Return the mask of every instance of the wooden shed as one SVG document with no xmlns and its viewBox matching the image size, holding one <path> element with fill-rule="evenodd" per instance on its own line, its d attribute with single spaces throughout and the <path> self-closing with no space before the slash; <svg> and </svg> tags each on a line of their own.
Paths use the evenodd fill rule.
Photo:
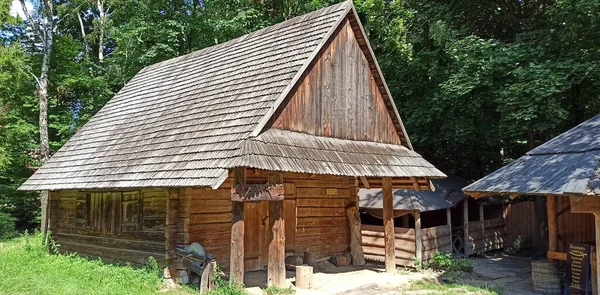
<svg viewBox="0 0 600 295">
<path fill-rule="evenodd" d="M 414 266 L 415 262 L 422 263 L 429 262 L 436 252 L 449 252 L 466 257 L 472 254 L 479 254 L 504 248 L 504 240 L 506 236 L 503 205 L 487 199 L 473 200 L 461 191 L 467 182 L 453 175 L 447 178 L 431 180 L 434 190 L 393 189 L 396 249 L 396 264 L 404 266 Z M 358 193 L 360 202 L 361 213 L 363 251 L 367 260 L 383 261 L 384 246 L 382 219 L 382 189 L 361 188 Z"/>
<path fill-rule="evenodd" d="M 268 270 L 268 285 L 284 286 L 286 255 L 309 252 L 320 258 L 350 250 L 353 264 L 363 264 L 357 194 L 360 179 L 379 184 L 383 189 L 386 248 L 386 270 L 394 271 L 392 201 L 392 188 L 429 189 L 429 178 L 446 177 L 414 151 L 351 1 L 334 5 L 243 36 L 225 43 L 152 65 L 143 69 L 42 167 L 22 185 L 21 190 L 50 190 L 49 227 L 62 250 L 102 258 L 106 261 L 129 261 L 142 265 L 150 255 L 167 265 L 170 274 L 176 277 L 183 267 L 174 250 L 176 246 L 199 242 L 238 283 L 243 281 L 245 271 Z"/>
<path fill-rule="evenodd" d="M 496 194 L 504 194 L 514 197 L 521 195 L 529 195 L 546 198 L 547 207 L 548 247 L 548 259 L 566 260 L 567 256 L 565 245 L 569 243 L 583 243 L 595 246 L 596 258 L 600 252 L 600 177 L 600 114 L 585 122 L 530 151 L 525 155 L 506 166 L 464 188 L 465 192 L 476 198 Z M 597 281 L 600 277 L 596 259 L 592 266 L 593 278 Z M 580 214 L 584 214 L 591 218 L 572 218 Z M 596 284 L 595 294 L 600 294 L 600 284 Z M 560 216 L 569 218 L 562 220 Z"/>
</svg>

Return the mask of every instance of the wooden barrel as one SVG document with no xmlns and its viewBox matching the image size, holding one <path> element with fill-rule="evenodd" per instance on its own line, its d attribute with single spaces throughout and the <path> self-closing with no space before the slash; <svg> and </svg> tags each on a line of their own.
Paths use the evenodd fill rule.
<svg viewBox="0 0 600 295">
<path fill-rule="evenodd" d="M 545 260 L 540 260 L 532 261 L 531 267 L 532 271 L 532 278 L 534 289 L 537 292 L 544 294 L 561 294 L 561 288 L 560 279 L 557 262 L 552 260 L 547 259 Z"/>
</svg>

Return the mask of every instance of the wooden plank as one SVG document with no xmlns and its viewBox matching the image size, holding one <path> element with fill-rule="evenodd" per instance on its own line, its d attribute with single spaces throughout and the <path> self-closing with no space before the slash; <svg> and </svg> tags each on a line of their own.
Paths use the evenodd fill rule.
<svg viewBox="0 0 600 295">
<path fill-rule="evenodd" d="M 384 224 L 385 244 L 385 264 L 386 272 L 391 273 L 395 273 L 395 253 L 394 255 L 395 244 L 394 246 L 395 240 L 394 236 L 395 234 L 394 228 L 393 211 L 393 195 L 391 179 L 390 177 L 385 177 L 382 179 L 383 189 L 382 187 L 383 201 L 383 220 Z"/>
<path fill-rule="evenodd" d="M 548 251 L 547 254 L 547 258 L 555 260 L 566 261 L 567 259 L 567 253 L 551 251 Z"/>
<path fill-rule="evenodd" d="M 469 239 L 469 229 L 468 208 L 468 204 L 469 198 L 465 198 L 463 202 L 463 242 L 464 246 L 463 253 L 464 258 L 468 258 L 470 253 L 469 252 L 469 247 L 468 243 Z"/>
<path fill-rule="evenodd" d="M 240 286 L 243 285 L 244 275 L 244 266 L 245 262 L 244 251 L 244 234 L 245 230 L 244 219 L 244 202 L 232 202 L 232 226 L 230 243 L 231 247 L 230 254 L 230 281 L 234 282 Z M 234 168 L 234 185 L 241 184 L 245 184 L 245 168 Z"/>
<path fill-rule="evenodd" d="M 296 237 L 311 236 L 318 235 L 322 235 L 345 234 L 349 234 L 349 227 L 342 225 L 338 226 L 316 227 L 298 227 L 295 229 L 296 233 Z"/>
<path fill-rule="evenodd" d="M 269 201 L 269 208 L 270 230 L 270 240 L 268 248 L 268 285 L 282 288 L 285 287 L 286 272 L 285 267 L 285 222 L 283 214 L 283 201 Z"/>
<path fill-rule="evenodd" d="M 591 213 L 596 214 L 594 213 L 600 212 L 600 199 L 596 196 L 570 196 L 570 200 L 571 210 L 572 213 Z M 550 197 L 556 198 L 556 196 L 552 196 Z"/>
<path fill-rule="evenodd" d="M 341 217 L 346 216 L 346 210 L 343 208 L 330 208 L 310 207 L 304 208 L 297 208 L 297 217 Z"/>
<path fill-rule="evenodd" d="M 364 258 L 364 254 L 362 250 L 362 242 L 361 223 L 358 202 L 353 202 L 353 204 L 347 208 L 347 215 L 349 222 L 350 242 L 349 244 L 350 254 L 352 258 L 352 265 L 360 266 L 365 264 Z"/>
<path fill-rule="evenodd" d="M 423 261 L 422 250 L 423 252 L 422 237 L 421 222 L 420 213 L 421 212 L 417 211 L 413 213 L 413 216 L 415 220 L 415 257 L 417 262 L 421 265 Z"/>
<path fill-rule="evenodd" d="M 345 226 L 349 225 L 346 217 L 297 217 L 297 228 L 308 227 L 328 227 Z"/>
<path fill-rule="evenodd" d="M 297 201 L 297 206 L 300 207 L 317 207 L 340 208 L 344 208 L 350 203 L 349 199 L 326 199 L 306 198 L 299 198 Z"/>
<path fill-rule="evenodd" d="M 548 233 L 549 243 L 548 250 L 553 252 L 558 251 L 558 234 L 556 214 L 556 201 L 555 196 L 548 195 L 546 197 L 547 209 L 548 229 Z"/>
<path fill-rule="evenodd" d="M 283 204 L 283 213 L 285 221 L 285 236 L 286 242 L 285 244 L 286 252 L 294 252 L 295 248 L 296 226 L 297 225 L 296 220 L 296 199 L 284 199 Z"/>
</svg>

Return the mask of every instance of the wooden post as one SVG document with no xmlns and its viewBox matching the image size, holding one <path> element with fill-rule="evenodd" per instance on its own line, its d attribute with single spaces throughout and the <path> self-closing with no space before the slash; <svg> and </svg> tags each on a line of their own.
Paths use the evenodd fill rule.
<svg viewBox="0 0 600 295">
<path fill-rule="evenodd" d="M 480 251 L 486 252 L 485 251 L 486 245 L 485 232 L 484 213 L 484 207 L 481 203 L 479 206 L 479 218 L 481 230 L 481 235 L 483 250 Z"/>
<path fill-rule="evenodd" d="M 546 195 L 547 210 L 548 230 L 548 240 L 549 242 L 548 247 L 548 251 L 554 252 L 558 251 L 558 234 L 556 212 L 556 196 Z"/>
<path fill-rule="evenodd" d="M 447 224 L 450 234 L 450 235 L 452 235 L 452 229 L 451 214 L 451 208 L 447 208 L 446 210 Z M 451 241 L 452 240 L 452 236 L 451 237 Z"/>
<path fill-rule="evenodd" d="M 353 188 L 351 198 L 352 199 L 351 203 L 347 206 L 346 211 L 349 224 L 350 232 L 350 255 L 352 259 L 352 265 L 359 266 L 365 265 L 364 253 L 363 252 L 362 243 L 361 222 L 360 218 L 358 197 L 357 193 L 358 189 L 357 187 Z"/>
<path fill-rule="evenodd" d="M 382 180 L 383 208 L 384 235 L 385 249 L 385 266 L 386 272 L 391 273 L 395 273 L 396 268 L 395 257 L 395 233 L 393 215 L 393 200 L 392 181 L 390 177 L 383 177 Z"/>
<path fill-rule="evenodd" d="M 419 266 L 422 266 L 423 261 L 422 254 L 422 236 L 421 225 L 420 212 L 416 210 L 413 214 L 413 215 L 415 222 L 415 253 L 416 259 L 419 264 Z"/>
<path fill-rule="evenodd" d="M 217 265 L 215 260 L 214 260 L 209 263 L 208 264 L 201 275 L 200 286 L 200 294 L 204 294 L 208 292 L 208 290 L 213 290 L 215 289 L 214 278 L 216 269 L 216 265 Z"/>
<path fill-rule="evenodd" d="M 594 213 L 595 221 L 595 233 L 596 245 L 595 249 L 596 253 L 595 257 L 596 281 L 596 285 L 595 294 L 600 294 L 600 240 L 600 213 Z"/>
<path fill-rule="evenodd" d="M 285 267 L 285 222 L 283 218 L 283 201 L 269 201 L 270 238 L 268 250 L 268 286 L 274 286 L 282 288 L 285 287 L 286 272 Z"/>
<path fill-rule="evenodd" d="M 313 280 L 313 267 L 309 266 L 296 266 L 296 280 L 295 284 L 297 288 L 308 289 L 312 288 Z"/>
<path fill-rule="evenodd" d="M 470 246 L 469 235 L 469 220 L 468 216 L 469 212 L 468 207 L 469 209 L 468 202 L 469 198 L 468 197 L 464 199 L 463 206 L 463 232 L 464 230 L 463 237 L 464 257 L 465 259 L 469 257 Z"/>
<path fill-rule="evenodd" d="M 245 261 L 244 250 L 244 234 L 245 230 L 244 219 L 244 203 L 233 201 L 232 204 L 232 226 L 231 235 L 230 258 L 230 281 L 237 283 L 239 285 L 243 285 L 244 275 L 244 265 Z M 234 185 L 245 184 L 245 168 L 234 168 Z"/>
</svg>

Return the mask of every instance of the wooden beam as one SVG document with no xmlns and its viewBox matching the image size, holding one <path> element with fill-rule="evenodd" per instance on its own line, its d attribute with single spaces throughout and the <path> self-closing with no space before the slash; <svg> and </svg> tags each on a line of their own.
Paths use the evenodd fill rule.
<svg viewBox="0 0 600 295">
<path fill-rule="evenodd" d="M 410 179 L 413 184 L 414 190 L 416 191 L 420 191 L 420 186 L 418 182 L 416 177 L 410 177 Z"/>
<path fill-rule="evenodd" d="M 284 288 L 286 283 L 285 281 L 286 277 L 285 262 L 285 221 L 283 217 L 283 201 L 269 201 L 270 240 L 268 250 L 268 286 L 275 286 L 280 288 Z"/>
<path fill-rule="evenodd" d="M 600 211 L 600 197 L 594 196 L 570 196 L 570 204 L 572 213 L 590 213 L 594 214 Z"/>
<path fill-rule="evenodd" d="M 244 235 L 245 231 L 244 218 L 244 203 L 242 202 L 232 201 L 232 228 L 231 233 L 230 256 L 230 281 L 234 282 L 240 286 L 243 284 L 244 276 L 244 265 L 245 261 L 244 248 Z M 235 168 L 233 173 L 234 179 L 234 185 L 245 185 L 246 179 L 245 168 L 241 167 L 242 168 Z"/>
<path fill-rule="evenodd" d="M 416 210 L 413 214 L 413 216 L 415 220 L 415 257 L 417 262 L 421 267 L 423 264 L 422 251 L 422 236 L 421 223 L 420 212 Z"/>
<path fill-rule="evenodd" d="M 252 202 L 257 201 L 282 201 L 284 198 L 284 188 L 282 183 L 277 184 L 238 184 L 234 185 L 231 189 L 231 201 L 241 202 L 248 201 Z"/>
<path fill-rule="evenodd" d="M 556 196 L 546 195 L 547 211 L 548 231 L 548 235 L 549 243 L 548 250 L 553 252 L 558 251 L 558 227 L 556 215 Z"/>
<path fill-rule="evenodd" d="M 391 273 L 395 273 L 396 269 L 395 258 L 395 235 L 393 213 L 393 199 L 392 182 L 390 177 L 383 177 L 382 180 L 383 208 L 384 235 L 385 249 L 385 266 L 386 272 Z"/>
<path fill-rule="evenodd" d="M 470 243 L 469 240 L 469 229 L 468 224 L 469 220 L 468 215 L 468 204 L 469 198 L 465 198 L 463 204 L 463 232 L 464 230 L 463 236 L 463 240 L 464 250 L 463 252 L 464 258 L 468 258 L 470 253 L 469 252 Z"/>
<path fill-rule="evenodd" d="M 594 213 L 595 226 L 596 236 L 596 259 L 595 263 L 597 264 L 592 267 L 592 268 L 596 267 L 596 290 L 593 290 L 597 293 L 595 294 L 600 294 L 600 245 L 600 213 Z"/>
<path fill-rule="evenodd" d="M 451 211 L 451 208 L 446 208 L 446 211 L 447 225 L 450 233 L 452 233 Z M 452 241 L 452 236 L 451 239 Z"/>
<path fill-rule="evenodd" d="M 557 252 L 552 251 L 548 251 L 547 254 L 547 258 L 555 260 L 566 261 L 567 259 L 567 253 Z"/>
<path fill-rule="evenodd" d="M 485 230 L 484 213 L 484 207 L 481 203 L 479 206 L 479 218 L 481 230 L 481 236 L 485 241 Z"/>
<path fill-rule="evenodd" d="M 365 265 L 364 253 L 362 246 L 362 237 L 358 195 L 357 194 L 358 188 L 353 188 L 352 191 L 350 204 L 346 208 L 346 213 L 348 218 L 350 234 L 350 243 L 349 247 L 352 260 L 352 265 L 359 266 Z"/>
<path fill-rule="evenodd" d="M 370 189 L 370 185 L 367 178 L 364 176 L 360 176 L 360 179 L 363 185 L 366 189 Z"/>
<path fill-rule="evenodd" d="M 286 287 L 285 250 L 285 221 L 283 213 L 283 200 L 268 201 L 269 209 L 269 233 L 270 239 L 268 249 L 268 286 L 273 286 L 281 288 Z M 271 185 L 281 186 L 283 189 L 283 175 L 279 172 L 270 172 L 268 178 L 268 183 Z M 283 197 L 283 190 L 281 193 L 281 197 Z"/>
</svg>

